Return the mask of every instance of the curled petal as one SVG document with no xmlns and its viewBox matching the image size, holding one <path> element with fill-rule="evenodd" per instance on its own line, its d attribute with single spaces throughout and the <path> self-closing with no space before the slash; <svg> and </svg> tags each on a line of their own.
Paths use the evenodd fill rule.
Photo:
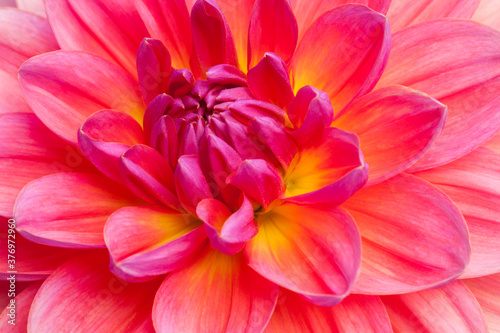
<svg viewBox="0 0 500 333">
<path fill-rule="evenodd" d="M 230 104 L 229 109 L 234 117 L 243 123 L 248 125 L 248 122 L 256 117 L 268 117 L 273 119 L 282 124 L 286 123 L 285 122 L 285 111 L 281 108 L 273 104 L 267 102 L 256 100 L 239 100 Z"/>
<path fill-rule="evenodd" d="M 103 231 L 104 225 L 110 214 L 122 207 L 140 204 L 139 200 L 124 188 L 100 175 L 95 175 L 76 173 L 59 173 L 43 177 L 28 184 L 21 192 L 16 202 L 14 214 L 17 224 L 17 230 L 28 239 L 41 244 L 52 246 L 75 248 L 97 248 L 104 247 Z"/>
<path fill-rule="evenodd" d="M 193 214 L 196 214 L 196 207 L 201 200 L 212 197 L 209 185 L 201 169 L 198 155 L 184 155 L 179 158 L 177 167 L 174 174 L 175 185 L 179 200 L 185 210 Z"/>
<path fill-rule="evenodd" d="M 391 177 L 409 167 L 418 160 L 440 134 L 444 126 L 446 117 L 446 106 L 434 99 L 424 94 L 402 86 L 390 86 L 375 91 L 364 96 L 351 104 L 340 117 L 336 118 L 331 125 L 355 133 L 359 136 L 360 146 L 366 162 L 370 167 L 369 179 L 367 186 L 373 185 Z"/>
<path fill-rule="evenodd" d="M 158 133 L 154 134 L 152 132 L 153 128 L 160 119 L 171 106 L 172 106 L 174 99 L 170 96 L 164 93 L 155 97 L 148 105 L 145 112 L 143 122 L 145 137 L 148 138 L 150 143 L 154 148 L 160 150 L 154 146 Z"/>
<path fill-rule="evenodd" d="M 157 293 L 153 309 L 153 318 L 156 330 L 160 333 L 169 332 L 197 332 L 202 326 L 205 331 L 214 333 L 235 332 L 255 333 L 262 332 L 269 320 L 275 306 L 278 293 L 277 287 L 246 266 L 242 255 L 228 256 L 207 247 L 199 259 L 181 271 L 172 273 L 165 279 Z"/>
<path fill-rule="evenodd" d="M 318 138 L 301 149 L 292 162 L 284 178 L 286 189 L 282 197 L 286 201 L 305 204 L 327 203 L 333 205 L 339 205 L 365 185 L 368 177 L 368 167 L 359 148 L 359 139 L 351 133 L 335 128 L 329 128 Z"/>
<path fill-rule="evenodd" d="M 500 274 L 496 274 L 472 279 L 462 280 L 472 293 L 480 305 L 488 328 L 490 332 L 496 332 L 500 331 Z"/>
<path fill-rule="evenodd" d="M 152 207 L 125 207 L 118 210 L 109 217 L 104 230 L 104 236 L 112 261 L 112 269 L 117 275 L 127 280 L 134 281 L 149 277 L 165 274 L 185 265 L 195 258 L 206 243 L 206 236 L 200 222 L 188 214 L 183 214 L 167 209 Z"/>
<path fill-rule="evenodd" d="M 410 292 L 439 286 L 449 283 L 463 272 L 469 261 L 470 252 L 469 237 L 464 219 L 456 206 L 444 193 L 429 183 L 411 175 L 401 174 L 384 182 L 359 191 L 343 205 L 355 219 L 362 237 L 363 255 L 360 275 L 352 292 L 371 294 L 392 294 Z"/>
<path fill-rule="evenodd" d="M 242 86 L 246 86 L 247 82 L 245 74 L 237 68 L 233 66 L 225 64 L 220 64 L 222 65 L 217 65 L 209 69 L 206 74 L 207 76 L 207 81 L 211 84 L 229 85 Z"/>
<path fill-rule="evenodd" d="M 79 147 L 85 156 L 102 172 L 110 178 L 121 183 L 118 166 L 120 157 L 128 150 L 130 146 L 144 142 L 142 128 L 134 119 L 125 113 L 113 110 L 103 110 L 91 115 L 78 131 L 78 141 Z"/>
<path fill-rule="evenodd" d="M 26 100 L 39 119 L 56 134 L 69 142 L 76 143 L 78 130 L 85 121 L 92 113 L 104 109 L 115 109 L 125 112 L 141 124 L 144 111 L 144 105 L 141 98 L 136 93 L 137 82 L 118 66 L 98 56 L 80 52 L 71 52 L 59 51 L 34 57 L 24 63 L 19 70 L 19 78 Z"/>
</svg>

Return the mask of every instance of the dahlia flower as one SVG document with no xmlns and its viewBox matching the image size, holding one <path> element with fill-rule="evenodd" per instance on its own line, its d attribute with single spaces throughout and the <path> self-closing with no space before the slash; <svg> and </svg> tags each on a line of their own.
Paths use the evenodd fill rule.
<svg viewBox="0 0 500 333">
<path fill-rule="evenodd" d="M 497 0 L 329 0 L 108 0 L 17 0 L 17 8 L 0 8 L 0 212 L 3 229 L 0 240 L 3 311 L 0 322 L 1 332 L 484 332 L 500 332 L 500 133 L 500 7 Z"/>
</svg>

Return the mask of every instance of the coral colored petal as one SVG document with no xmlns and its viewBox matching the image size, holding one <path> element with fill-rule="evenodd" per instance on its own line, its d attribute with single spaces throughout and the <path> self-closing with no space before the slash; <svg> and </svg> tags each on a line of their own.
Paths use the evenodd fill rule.
<svg viewBox="0 0 500 333">
<path fill-rule="evenodd" d="M 0 217 L 1 228 L 0 237 L 0 255 L 6 260 L 0 261 L 0 279 L 4 282 L 9 275 L 9 271 L 17 271 L 16 278 L 17 281 L 30 281 L 43 280 L 62 264 L 73 257 L 80 254 L 82 250 L 66 249 L 51 247 L 34 243 L 22 237 L 20 233 L 16 233 L 15 237 L 8 233 L 9 227 L 7 218 Z M 16 245 L 14 254 L 8 252 L 9 238 L 11 245 L 14 240 Z M 7 260 L 14 260 L 14 262 L 10 262 Z M 8 256 L 14 256 L 14 259 Z"/>
<path fill-rule="evenodd" d="M 78 132 L 78 143 L 79 147 L 85 156 L 103 173 L 110 178 L 118 182 L 122 181 L 119 171 L 119 161 L 121 157 L 127 150 L 130 146 L 144 142 L 142 128 L 132 117 L 123 112 L 112 110 L 102 110 L 93 114 L 87 119 Z"/>
<path fill-rule="evenodd" d="M 450 0 L 446 1 L 436 0 L 393 0 L 387 13 L 387 16 L 391 25 L 391 32 L 394 33 L 405 28 L 422 22 L 445 18 L 461 18 L 468 19 L 472 16 L 481 0 Z"/>
<path fill-rule="evenodd" d="M 46 16 L 45 9 L 44 0 L 15 0 L 17 7 L 18 8 L 22 10 L 36 14 L 40 16 L 45 17 Z"/>
<path fill-rule="evenodd" d="M 384 306 L 378 296 L 356 295 L 351 295 L 347 297 L 339 304 L 333 307 L 323 307 L 317 306 L 305 300 L 298 295 L 284 289 L 280 289 L 280 294 L 278 299 L 277 306 L 264 333 L 278 333 L 282 332 L 295 333 L 336 332 L 392 333 L 391 325 Z"/>
<path fill-rule="evenodd" d="M 238 61 L 232 36 L 227 23 L 220 9 L 215 1 L 211 0 L 198 0 L 194 5 L 191 12 L 191 27 L 193 35 L 194 48 L 200 64 L 202 71 L 205 72 L 211 67 L 221 64 L 238 65 Z"/>
<path fill-rule="evenodd" d="M 401 174 L 384 182 L 359 191 L 343 205 L 353 216 L 361 233 L 363 255 L 360 275 L 352 292 L 371 294 L 391 294 L 415 291 L 446 284 L 462 273 L 469 260 L 470 249 L 466 224 L 459 210 L 445 194 L 429 183 L 411 175 Z"/>
<path fill-rule="evenodd" d="M 172 63 L 174 68 L 189 68 L 189 62 L 192 51 L 192 40 L 188 9 L 184 0 L 135 0 L 137 9 L 149 32 L 153 38 L 161 40 L 172 56 Z"/>
<path fill-rule="evenodd" d="M 480 305 L 488 328 L 490 333 L 496 333 L 500 332 L 500 274 L 496 274 L 477 278 L 462 280 L 474 295 L 474 296 Z"/>
<path fill-rule="evenodd" d="M 480 23 L 487 25 L 496 29 L 500 31 L 500 21 L 498 18 L 498 13 L 500 10 L 500 3 L 495 0 L 481 0 L 478 6 L 471 19 Z"/>
<path fill-rule="evenodd" d="M 448 107 L 448 114 L 444 130 L 431 147 L 410 170 L 414 171 L 427 169 L 448 163 L 468 153 L 487 140 L 500 130 L 500 113 L 497 108 L 500 101 L 500 32 L 473 22 L 447 19 L 427 22 L 403 30 L 393 35 L 393 45 L 387 67 L 377 87 L 381 87 L 391 84 L 400 84 L 423 92 L 438 100 Z"/>
<path fill-rule="evenodd" d="M 31 110 L 25 102 L 23 93 L 19 85 L 17 72 L 22 63 L 31 57 L 40 54 L 56 50 L 59 48 L 56 42 L 49 24 L 47 20 L 32 14 L 11 8 L 0 8 L 0 34 L 2 37 L 0 41 L 0 114 L 14 112 L 31 112 Z"/>
<path fill-rule="evenodd" d="M 334 111 L 338 113 L 352 100 L 367 93 L 374 87 L 381 75 L 386 63 L 389 53 L 391 36 L 387 19 L 381 14 L 359 5 L 345 5 L 336 8 L 319 17 L 307 31 L 298 46 L 291 66 L 294 79 L 294 86 L 296 91 L 306 85 L 310 85 L 328 94 L 332 102 Z"/>
<path fill-rule="evenodd" d="M 16 333 L 27 332 L 28 317 L 30 311 L 30 307 L 42 283 L 43 282 L 35 282 L 30 285 L 20 293 L 16 285 L 15 291 L 15 303 L 10 303 L 8 307 L 4 309 L 0 316 L 3 319 L 0 322 L 0 331 L 6 333 Z M 11 321 L 16 324 L 14 326 Z"/>
<path fill-rule="evenodd" d="M 98 56 L 80 52 L 71 52 L 59 51 L 38 56 L 29 60 L 22 65 L 19 71 L 20 83 L 28 103 L 40 120 L 56 134 L 73 143 L 77 142 L 78 129 L 92 113 L 104 109 L 117 109 L 128 114 L 141 124 L 144 111 L 144 105 L 141 97 L 137 95 L 137 82 L 123 70 L 114 64 Z"/>
<path fill-rule="evenodd" d="M 90 52 L 121 65 L 129 74 L 136 76 L 136 52 L 143 38 L 147 36 L 147 31 L 134 5 L 132 0 L 96 0 L 90 1 L 68 0 L 45 0 L 46 13 L 57 40 L 63 50 L 70 50 Z M 85 65 L 79 64 L 82 68 L 87 68 Z"/>
<path fill-rule="evenodd" d="M 357 100 L 350 105 L 341 116 L 335 119 L 332 126 L 356 133 L 359 137 L 361 150 L 367 163 L 370 167 L 369 179 L 367 186 L 373 185 L 394 176 L 410 166 L 427 150 L 441 132 L 446 120 L 446 106 L 424 94 L 402 86 L 390 86 L 373 92 Z"/>
<path fill-rule="evenodd" d="M 14 215 L 17 225 L 17 230 L 25 237 L 33 241 L 44 245 L 74 248 L 87 248 L 104 247 L 103 231 L 104 225 L 109 215 L 121 207 L 141 204 L 139 200 L 124 188 L 102 176 L 78 173 L 58 173 L 41 178 L 30 183 L 21 191 L 15 205 Z"/>
<path fill-rule="evenodd" d="M 484 147 L 480 147 L 471 153 L 449 164 L 413 174 L 430 182 L 449 196 L 461 211 L 467 223 L 470 235 L 471 249 L 471 260 L 464 273 L 461 277 L 467 278 L 491 274 L 500 272 L 500 245 L 498 241 L 500 234 L 500 180 L 500 154 L 495 153 Z"/>
<path fill-rule="evenodd" d="M 411 332 L 442 333 L 463 332 L 476 333 L 487 332 L 485 321 L 480 307 L 473 294 L 462 281 L 456 281 L 446 286 L 438 289 L 428 290 L 408 294 L 380 297 L 385 305 L 395 333 Z"/>
<path fill-rule="evenodd" d="M 124 207 L 112 214 L 105 225 L 104 235 L 115 271 L 122 272 L 127 279 L 140 278 L 161 275 L 177 269 L 193 260 L 206 243 L 206 235 L 202 227 L 202 223 L 188 214 L 182 214 L 168 209 L 152 207 Z"/>
<path fill-rule="evenodd" d="M 359 140 L 354 134 L 335 128 L 327 128 L 319 138 L 309 142 L 308 146 L 302 147 L 296 155 L 284 177 L 286 190 L 281 198 L 287 201 L 302 204 L 308 204 L 327 203 L 334 206 L 339 205 L 364 186 L 368 178 L 368 167 L 359 148 Z"/>
<path fill-rule="evenodd" d="M 199 259 L 183 270 L 169 274 L 157 292 L 153 309 L 153 320 L 157 332 L 200 332 L 204 331 L 213 333 L 236 332 L 261 332 L 269 321 L 275 305 L 279 289 L 272 283 L 261 277 L 247 266 L 242 255 L 228 256 L 207 247 Z"/>
<path fill-rule="evenodd" d="M 75 147 L 65 142 L 54 134 L 41 123 L 34 114 L 26 113 L 16 113 L 0 115 L 0 167 L 2 171 L 0 175 L 0 215 L 12 217 L 14 203 L 21 189 L 29 182 L 45 175 L 65 171 L 97 172 Z"/>
<path fill-rule="evenodd" d="M 288 63 L 293 55 L 297 44 L 298 34 L 298 29 L 296 20 L 294 16 L 288 0 L 256 0 L 252 12 L 248 33 L 248 69 L 254 68 L 264 56 L 266 52 L 272 52 Z"/>
<path fill-rule="evenodd" d="M 249 266 L 268 279 L 288 289 L 301 294 L 305 298 L 318 305 L 330 306 L 338 303 L 347 296 L 358 274 L 361 257 L 361 247 L 359 233 L 351 216 L 340 208 L 334 209 L 329 208 L 321 209 L 310 206 L 301 206 L 291 203 L 285 203 L 266 213 L 257 215 L 257 220 L 259 227 L 259 233 L 245 245 L 245 253 Z"/>
<path fill-rule="evenodd" d="M 32 304 L 28 324 L 28 331 L 44 333 L 76 331 L 101 333 L 114 332 L 119 333 L 132 332 L 150 333 L 154 332 L 151 317 L 151 312 L 154 296 L 159 284 L 158 280 L 139 285 L 131 284 L 116 277 L 107 269 L 107 257 L 101 252 L 78 257 L 64 264 L 45 281 L 39 290 Z"/>
</svg>

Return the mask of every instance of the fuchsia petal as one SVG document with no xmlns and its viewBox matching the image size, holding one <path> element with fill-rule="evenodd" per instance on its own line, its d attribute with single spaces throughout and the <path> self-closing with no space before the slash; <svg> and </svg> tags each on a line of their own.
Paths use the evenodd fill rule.
<svg viewBox="0 0 500 333">
<path fill-rule="evenodd" d="M 402 86 L 391 86 L 374 91 L 352 103 L 341 116 L 336 118 L 331 125 L 358 134 L 360 141 L 360 147 L 367 163 L 370 167 L 368 186 L 381 182 L 399 173 L 414 163 L 431 145 L 442 130 L 446 117 L 446 106 L 424 94 Z"/>
<path fill-rule="evenodd" d="M 237 68 L 233 66 L 225 64 L 220 64 L 222 65 L 217 65 L 209 69 L 206 74 L 207 76 L 207 81 L 212 84 L 231 85 L 242 86 L 246 85 L 247 82 L 245 74 Z"/>
<path fill-rule="evenodd" d="M 154 332 L 151 317 L 153 298 L 158 287 L 159 281 L 144 283 L 138 286 L 119 279 L 112 274 L 107 268 L 107 259 L 103 253 L 95 254 L 96 253 L 78 257 L 64 264 L 45 281 L 39 290 L 32 304 L 28 322 L 28 331 L 44 333 L 76 331 L 102 333 L 114 332 L 119 333 L 150 333 Z"/>
<path fill-rule="evenodd" d="M 71 171 L 92 172 L 97 171 L 83 157 L 76 147 L 65 142 L 54 134 L 40 122 L 34 114 L 26 113 L 0 114 L 0 167 L 3 171 L 0 175 L 0 215 L 12 217 L 14 203 L 19 193 L 24 186 L 31 181 L 46 175 L 63 171 Z"/>
<path fill-rule="evenodd" d="M 136 93 L 137 82 L 118 66 L 98 56 L 85 53 L 59 51 L 38 56 L 26 61 L 19 70 L 20 83 L 28 103 L 40 120 L 56 134 L 73 143 L 77 142 L 78 129 L 92 113 L 104 109 L 117 109 L 128 114 L 141 124 L 144 111 L 144 105 L 141 98 Z"/>
<path fill-rule="evenodd" d="M 246 194 L 250 198 L 256 201 L 266 210 L 273 201 L 277 199 L 284 189 L 282 176 L 274 167 L 264 160 L 256 159 L 252 160 L 248 159 L 241 163 L 237 171 L 228 176 L 227 183 L 232 185 L 238 188 Z"/>
<path fill-rule="evenodd" d="M 446 1 L 436 0 L 393 0 L 388 11 L 387 16 L 390 22 L 392 34 L 407 27 L 423 22 L 443 18 L 461 18 L 468 19 L 472 16 L 481 0 L 450 0 Z"/>
<path fill-rule="evenodd" d="M 440 167 L 416 173 L 415 175 L 429 181 L 442 190 L 450 197 L 460 210 L 466 220 L 470 234 L 471 250 L 471 260 L 462 277 L 473 277 L 496 273 L 500 272 L 500 245 L 498 241 L 500 234 L 500 154 L 495 153 L 484 147 L 480 147 L 471 153 L 455 161 Z"/>
<path fill-rule="evenodd" d="M 87 119 L 78 132 L 78 144 L 84 155 L 102 172 L 110 178 L 118 182 L 121 182 L 120 174 L 118 169 L 120 157 L 128 150 L 130 146 L 144 142 L 142 128 L 132 117 L 123 112 L 112 110 L 103 110 L 93 114 Z"/>
<path fill-rule="evenodd" d="M 232 103 L 229 107 L 232 115 L 241 122 L 248 125 L 248 122 L 256 117 L 268 117 L 273 119 L 282 124 L 286 123 L 285 122 L 285 113 L 283 109 L 273 104 L 264 101 L 254 100 L 239 100 Z"/>
<path fill-rule="evenodd" d="M 159 152 L 148 146 L 144 145 L 134 145 L 124 153 L 120 159 L 119 166 L 121 177 L 126 185 L 138 196 L 147 202 L 153 205 L 165 205 L 173 209 L 180 210 L 179 201 L 176 196 L 173 172 L 171 168 Z"/>
<path fill-rule="evenodd" d="M 276 308 L 270 322 L 264 333 L 279 333 L 283 332 L 292 333 L 339 332 L 360 333 L 392 333 L 391 325 L 384 306 L 378 296 L 356 295 L 351 295 L 347 297 L 339 304 L 333 307 L 323 307 L 317 306 L 305 300 L 298 295 L 288 291 L 281 289 Z"/>
<path fill-rule="evenodd" d="M 237 66 L 238 62 L 235 47 L 229 27 L 220 9 L 214 0 L 198 0 L 194 5 L 191 12 L 191 28 L 193 33 L 194 47 L 199 60 L 202 71 L 205 72 L 211 67 L 220 64 L 227 64 Z"/>
<path fill-rule="evenodd" d="M 2 37 L 0 41 L 0 114 L 14 112 L 32 112 L 25 101 L 23 93 L 19 85 L 17 72 L 22 63 L 29 58 L 39 54 L 56 50 L 59 48 L 47 20 L 32 14 L 28 13 L 12 8 L 0 8 L 0 34 Z"/>
<path fill-rule="evenodd" d="M 363 250 L 361 273 L 352 292 L 371 294 L 391 294 L 415 291 L 446 284 L 462 273 L 469 260 L 470 249 L 466 224 L 459 210 L 447 196 L 429 183 L 411 175 L 401 174 L 384 182 L 359 191 L 343 205 L 353 216 L 361 233 Z"/>
<path fill-rule="evenodd" d="M 40 16 L 44 17 L 46 16 L 45 9 L 44 0 L 15 0 L 19 9 L 39 15 Z"/>
<path fill-rule="evenodd" d="M 205 224 L 205 229 L 210 240 L 212 247 L 219 251 L 228 255 L 233 255 L 242 250 L 246 242 L 257 234 L 257 228 L 254 222 L 254 214 L 251 202 L 246 196 L 243 196 L 242 204 L 236 212 L 232 213 L 224 203 L 215 199 L 204 199 L 198 205 L 196 210 L 197 214 Z"/>
<path fill-rule="evenodd" d="M 256 137 L 256 141 L 260 142 L 270 149 L 281 164 L 284 170 L 288 170 L 291 162 L 298 152 L 297 146 L 292 137 L 285 131 L 283 126 L 279 124 L 271 118 L 262 117 L 258 118 L 256 117 L 248 123 L 248 133 Z"/>
<path fill-rule="evenodd" d="M 487 332 L 486 326 L 481 308 L 471 292 L 462 281 L 456 281 L 446 286 L 438 289 L 428 290 L 408 294 L 380 297 L 385 305 L 395 333 L 411 332 L 444 333 L 464 332 L 475 333 Z"/>
<path fill-rule="evenodd" d="M 28 317 L 29 315 L 31 305 L 42 283 L 43 282 L 36 282 L 31 284 L 21 292 L 19 293 L 17 283 L 15 290 L 15 303 L 10 303 L 8 307 L 4 309 L 0 316 L 2 319 L 0 322 L 0 331 L 4 333 L 18 333 L 27 332 Z M 14 325 L 9 322 L 12 320 L 16 324 Z"/>
<path fill-rule="evenodd" d="M 468 279 L 461 281 L 471 290 L 481 307 L 489 332 L 495 333 L 500 332 L 500 274 L 496 274 L 473 279 Z"/>
<path fill-rule="evenodd" d="M 176 68 L 189 68 L 190 59 L 192 51 L 192 39 L 189 18 L 189 14 L 184 0 L 135 0 L 135 4 L 142 19 L 152 37 L 162 41 L 165 46 L 172 56 L 172 65 Z"/>
<path fill-rule="evenodd" d="M 266 52 L 272 52 L 276 54 L 286 62 L 289 62 L 293 55 L 297 44 L 298 34 L 298 30 L 297 23 L 289 4 L 288 0 L 256 0 L 252 12 L 248 33 L 248 69 L 252 68 L 259 62 Z"/>
<path fill-rule="evenodd" d="M 497 15 L 500 9 L 500 3 L 495 0 L 481 0 L 478 6 L 471 19 L 480 23 L 487 25 L 496 29 L 500 31 L 500 22 Z"/>
<path fill-rule="evenodd" d="M 199 157 L 196 155 L 184 155 L 179 158 L 177 167 L 175 170 L 174 175 L 175 185 L 179 200 L 185 210 L 192 214 L 196 214 L 196 207 L 201 200 L 212 197 L 209 185 L 204 176 L 200 167 Z"/>
<path fill-rule="evenodd" d="M 121 207 L 140 204 L 139 200 L 125 189 L 104 177 L 103 176 L 77 173 L 59 173 L 43 177 L 28 184 L 21 192 L 16 202 L 14 214 L 17 224 L 17 230 L 26 238 L 44 245 L 74 248 L 83 248 L 104 247 L 103 230 L 104 225 L 109 215 Z"/>
<path fill-rule="evenodd" d="M 387 19 L 381 14 L 359 5 L 345 5 L 336 8 L 324 14 L 315 21 L 305 34 L 298 47 L 291 66 L 294 79 L 295 91 L 306 85 L 310 85 L 328 94 L 332 102 L 334 110 L 338 113 L 352 100 L 368 92 L 374 87 L 381 75 L 389 55 L 391 35 Z"/>
<path fill-rule="evenodd" d="M 346 200 L 358 190 L 364 186 L 368 177 L 368 168 L 359 149 L 359 140 L 354 134 L 335 128 L 327 128 L 319 138 L 309 142 L 308 146 L 302 147 L 297 154 L 284 177 L 286 188 L 282 198 L 287 201 L 302 204 L 308 204 L 327 203 L 335 206 L 340 204 Z"/>
<path fill-rule="evenodd" d="M 136 56 L 137 50 L 143 38 L 147 36 L 147 31 L 134 5 L 132 0 L 96 0 L 90 1 L 68 0 L 45 0 L 47 15 L 57 40 L 63 50 L 73 50 L 91 52 L 120 65 L 131 75 L 136 76 Z M 78 64 L 82 68 L 88 68 L 86 65 Z"/>
<path fill-rule="evenodd" d="M 359 272 L 359 267 L 361 259 L 361 249 L 359 233 L 351 216 L 340 208 L 317 208 L 310 206 L 301 206 L 291 203 L 285 203 L 264 214 L 257 214 L 259 233 L 245 245 L 245 253 L 249 266 L 268 279 L 288 289 L 301 294 L 306 299 L 318 305 L 325 306 L 330 306 L 338 303 L 349 294 L 351 288 Z"/>
<path fill-rule="evenodd" d="M 200 222 L 188 214 L 182 214 L 168 209 L 151 207 L 124 207 L 112 214 L 105 225 L 104 235 L 111 258 L 114 272 L 120 276 L 132 281 L 139 278 L 161 275 L 177 269 L 195 259 L 201 249 L 206 243 L 206 235 Z"/>
<path fill-rule="evenodd" d="M 6 260 L 0 261 L 0 279 L 4 282 L 9 275 L 9 271 L 17 271 L 16 278 L 17 282 L 22 281 L 30 281 L 43 280 L 62 264 L 73 257 L 81 253 L 81 250 L 57 248 L 34 243 L 22 237 L 20 233 L 15 234 L 15 240 L 12 235 L 9 238 L 7 218 L 0 217 L 1 226 L 0 239 L 0 255 Z M 9 253 L 8 250 L 9 239 L 11 240 L 10 245 L 14 240 L 16 245 L 14 259 L 15 263 L 14 267 L 10 266 L 13 262 L 8 262 L 12 257 L 8 257 Z"/>
<path fill-rule="evenodd" d="M 294 95 L 290 82 L 288 69 L 284 61 L 277 55 L 270 52 L 266 52 L 263 57 L 256 66 L 249 70 L 248 75 L 248 85 L 253 94 L 258 99 L 275 104 L 282 108 L 286 109 L 293 99 Z"/>
<path fill-rule="evenodd" d="M 148 105 L 145 112 L 143 122 L 145 137 L 150 140 L 150 144 L 153 146 L 155 144 L 155 140 L 153 138 L 152 131 L 159 119 L 164 115 L 167 108 L 171 107 L 174 101 L 172 97 L 164 93 L 162 93 L 155 97 Z M 155 138 L 159 133 L 155 133 Z"/>
<path fill-rule="evenodd" d="M 500 101 L 500 32 L 469 21 L 447 20 L 435 20 L 402 30 L 394 35 L 390 59 L 378 86 L 382 87 L 389 84 L 401 84 L 428 94 L 448 107 L 448 114 L 444 130 L 431 147 L 410 170 L 414 171 L 427 169 L 445 164 L 462 156 L 471 151 L 491 137 L 500 130 L 500 113 L 497 108 Z"/>
<path fill-rule="evenodd" d="M 166 278 L 157 293 L 153 309 L 153 319 L 156 330 L 160 333 L 193 332 L 209 332 L 214 333 L 235 332 L 256 333 L 261 332 L 267 324 L 275 306 L 278 293 L 277 287 L 257 274 L 246 265 L 241 255 L 228 256 L 208 247 L 201 256 L 199 260 L 182 270 L 171 274 Z"/>
<path fill-rule="evenodd" d="M 325 129 L 330 126 L 334 114 L 332 106 L 328 96 L 325 92 L 320 91 L 313 87 L 309 86 L 305 86 L 298 91 L 297 95 L 290 105 L 287 114 L 291 122 L 295 129 L 292 133 L 296 141 L 302 144 L 305 144 L 312 139 L 321 135 Z"/>
<path fill-rule="evenodd" d="M 149 38 L 145 38 L 139 48 L 137 56 L 137 72 L 143 98 L 147 106 L 157 96 L 167 91 L 167 85 L 171 70 L 171 59 L 170 54 L 161 41 Z"/>
</svg>

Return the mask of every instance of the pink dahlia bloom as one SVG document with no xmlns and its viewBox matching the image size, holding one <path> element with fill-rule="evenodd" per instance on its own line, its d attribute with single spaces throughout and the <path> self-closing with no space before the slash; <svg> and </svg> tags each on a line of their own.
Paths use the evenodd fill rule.
<svg viewBox="0 0 500 333">
<path fill-rule="evenodd" d="M 24 0 L 0 10 L 0 211 L 2 225 L 0 273 L 5 280 L 16 271 L 15 327 L 8 305 L 0 317 L 1 332 L 413 332 L 500 332 L 500 133 L 500 36 L 496 1 L 386 0 L 331 1 L 311 0 L 190 0 Z M 15 219 L 15 263 L 8 261 L 14 224 Z M 3 307 L 10 302 L 7 291 L 1 293 Z"/>
</svg>

